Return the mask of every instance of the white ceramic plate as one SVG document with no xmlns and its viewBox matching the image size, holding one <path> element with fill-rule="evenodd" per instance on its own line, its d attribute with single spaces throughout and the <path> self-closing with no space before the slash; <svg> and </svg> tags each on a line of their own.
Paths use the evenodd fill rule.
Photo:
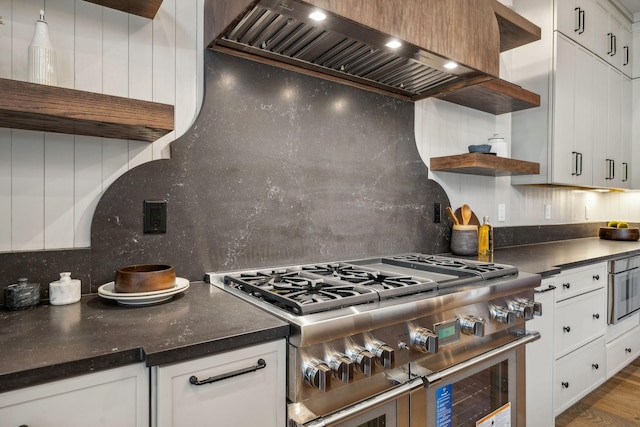
<svg viewBox="0 0 640 427">
<path fill-rule="evenodd" d="M 103 285 L 98 288 L 98 294 L 103 298 L 117 301 L 119 303 L 125 305 L 144 305 L 153 304 L 167 300 L 177 294 L 182 292 L 189 288 L 189 281 L 186 279 L 177 277 L 175 286 L 168 289 L 156 291 L 135 293 L 121 293 L 115 292 L 115 282 L 110 282 Z"/>
</svg>

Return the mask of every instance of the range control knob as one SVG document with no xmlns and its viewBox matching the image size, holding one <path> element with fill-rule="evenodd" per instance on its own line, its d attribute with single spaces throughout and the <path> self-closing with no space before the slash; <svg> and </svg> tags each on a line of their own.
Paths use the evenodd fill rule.
<svg viewBox="0 0 640 427">
<path fill-rule="evenodd" d="M 517 300 L 522 304 L 524 304 L 530 307 L 531 307 L 534 316 L 541 316 L 542 314 L 542 304 L 539 302 L 533 301 L 529 299 L 525 298 L 518 298 Z"/>
<path fill-rule="evenodd" d="M 312 360 L 307 362 L 304 368 L 304 374 L 305 382 L 314 388 L 324 392 L 330 385 L 331 370 L 327 364 L 321 361 L 316 360 Z"/>
<path fill-rule="evenodd" d="M 507 303 L 509 309 L 515 313 L 517 317 L 524 318 L 525 320 L 529 320 L 533 318 L 533 305 L 530 305 L 525 302 L 521 300 L 512 300 Z"/>
<path fill-rule="evenodd" d="M 515 312 L 508 309 L 507 308 L 494 305 L 490 305 L 490 310 L 491 318 L 503 324 L 514 325 L 516 316 Z"/>
<path fill-rule="evenodd" d="M 353 380 L 354 370 L 354 366 L 352 360 L 345 355 L 341 354 L 335 354 L 329 358 L 328 365 L 333 372 L 333 375 L 345 384 L 349 384 Z"/>
<path fill-rule="evenodd" d="M 349 353 L 349 356 L 353 363 L 355 364 L 356 368 L 366 376 L 371 376 L 373 366 L 374 356 L 371 352 L 364 348 L 358 346 L 354 346 Z"/>
<path fill-rule="evenodd" d="M 410 335 L 412 346 L 419 351 L 426 353 L 437 353 L 438 349 L 438 336 L 430 330 L 426 328 L 415 328 Z"/>
<path fill-rule="evenodd" d="M 371 352 L 375 357 L 377 362 L 385 368 L 389 369 L 393 368 L 394 364 L 394 349 L 384 343 L 377 341 L 367 344 L 367 350 Z"/>
<path fill-rule="evenodd" d="M 467 335 L 471 335 L 480 337 L 484 337 L 484 329 L 485 323 L 484 319 L 471 315 L 467 315 L 459 318 L 461 332 Z"/>
</svg>

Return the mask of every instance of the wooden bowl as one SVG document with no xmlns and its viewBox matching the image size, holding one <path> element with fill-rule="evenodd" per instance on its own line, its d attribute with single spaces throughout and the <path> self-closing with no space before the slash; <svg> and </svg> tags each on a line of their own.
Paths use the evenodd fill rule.
<svg viewBox="0 0 640 427">
<path fill-rule="evenodd" d="M 174 268 L 170 265 L 150 264 L 141 264 L 139 265 L 133 265 L 119 268 L 116 272 L 115 277 L 115 284 L 114 288 L 116 292 L 131 293 L 149 292 L 169 289 L 175 286 L 176 280 L 176 276 Z"/>
<path fill-rule="evenodd" d="M 600 227 L 599 232 L 599 236 L 601 239 L 614 240 L 633 241 L 637 241 L 640 237 L 640 229 L 636 228 L 624 228 L 604 227 Z"/>
</svg>

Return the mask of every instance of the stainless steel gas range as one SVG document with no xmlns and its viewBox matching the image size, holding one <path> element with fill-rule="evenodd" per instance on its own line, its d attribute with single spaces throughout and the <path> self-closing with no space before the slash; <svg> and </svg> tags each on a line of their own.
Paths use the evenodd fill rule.
<svg viewBox="0 0 640 427">
<path fill-rule="evenodd" d="M 206 274 L 211 283 L 289 322 L 291 327 L 288 349 L 287 385 L 289 426 L 452 426 L 472 426 L 483 417 L 510 416 L 514 427 L 524 415 L 524 344 L 540 338 L 538 333 L 525 330 L 525 322 L 541 312 L 541 307 L 533 301 L 533 289 L 540 285 L 540 276 L 520 272 L 513 266 L 412 253 L 355 260 Z"/>
</svg>

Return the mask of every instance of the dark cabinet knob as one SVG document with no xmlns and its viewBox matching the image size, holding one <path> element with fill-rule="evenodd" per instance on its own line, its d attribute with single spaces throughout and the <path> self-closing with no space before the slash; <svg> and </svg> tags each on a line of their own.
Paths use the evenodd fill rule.
<svg viewBox="0 0 640 427">
<path fill-rule="evenodd" d="M 632 352 L 631 348 L 627 348 L 624 350 L 628 353 L 631 353 Z"/>
<path fill-rule="evenodd" d="M 596 364 L 592 364 L 592 367 L 597 370 L 598 368 L 599 370 L 599 364 L 595 363 Z"/>
<path fill-rule="evenodd" d="M 570 289 L 570 283 L 563 283 L 563 285 L 562 285 L 564 289 Z"/>
<path fill-rule="evenodd" d="M 597 281 L 598 280 L 600 280 L 600 276 L 596 274 L 596 275 L 593 276 L 593 279 Z"/>
<path fill-rule="evenodd" d="M 563 382 L 561 383 L 562 387 L 563 388 L 567 388 L 569 387 L 569 383 L 567 382 Z"/>
<path fill-rule="evenodd" d="M 593 318 L 595 319 L 599 319 L 600 317 L 598 313 L 594 313 L 596 314 L 593 314 Z"/>
<path fill-rule="evenodd" d="M 570 326 L 564 326 L 563 329 L 565 332 L 569 333 L 571 329 Z"/>
</svg>

